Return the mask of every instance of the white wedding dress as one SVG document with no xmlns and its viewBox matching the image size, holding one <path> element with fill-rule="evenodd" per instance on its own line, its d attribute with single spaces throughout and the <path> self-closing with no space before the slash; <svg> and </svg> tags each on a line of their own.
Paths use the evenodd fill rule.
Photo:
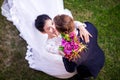
<svg viewBox="0 0 120 80">
<path fill-rule="evenodd" d="M 1 8 L 2 10 L 2 15 L 4 15 L 7 19 L 8 20 L 13 22 L 13 23 L 16 27 L 20 33 L 20 36 L 25 40 L 28 45 L 27 48 L 28 48 L 27 50 L 25 59 L 28 61 L 29 65 L 30 68 L 41 71 L 45 72 L 45 73 L 58 78 L 69 78 L 76 74 L 76 72 L 70 73 L 68 73 L 65 69 L 62 58 L 62 56 L 50 53 L 44 48 L 45 43 L 47 39 L 47 35 L 45 34 L 40 33 L 35 27 L 34 24 L 34 22 L 37 16 L 41 14 L 48 14 L 52 19 L 55 15 L 59 14 L 63 14 L 61 13 L 67 14 L 71 16 L 72 16 L 69 10 L 65 9 L 64 8 L 63 4 L 63 0 L 4 0 L 4 2 Z"/>
</svg>

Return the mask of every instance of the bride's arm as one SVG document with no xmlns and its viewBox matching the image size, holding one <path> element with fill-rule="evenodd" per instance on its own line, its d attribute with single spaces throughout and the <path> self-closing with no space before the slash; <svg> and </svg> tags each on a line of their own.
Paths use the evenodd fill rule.
<svg viewBox="0 0 120 80">
<path fill-rule="evenodd" d="M 80 21 L 74 21 L 75 27 L 79 29 L 80 31 L 80 36 L 82 39 L 83 41 L 84 39 L 87 44 L 89 41 L 89 37 L 92 37 L 92 35 L 87 31 L 85 27 L 87 27 L 85 23 L 81 23 Z"/>
</svg>

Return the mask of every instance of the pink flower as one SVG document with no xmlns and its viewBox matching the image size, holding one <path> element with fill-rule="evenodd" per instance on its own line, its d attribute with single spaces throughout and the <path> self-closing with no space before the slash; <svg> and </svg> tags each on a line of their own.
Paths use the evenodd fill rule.
<svg viewBox="0 0 120 80">
<path fill-rule="evenodd" d="M 70 38 L 73 39 L 74 37 L 74 33 L 72 31 L 70 34 Z"/>
<path fill-rule="evenodd" d="M 73 49 L 77 50 L 76 49 L 78 50 L 79 46 L 79 44 L 73 41 L 71 41 L 71 46 L 73 46 Z"/>
<path fill-rule="evenodd" d="M 70 55 L 72 51 L 73 48 L 72 47 L 70 43 L 71 42 L 66 42 L 64 45 L 64 50 L 62 50 L 66 53 L 64 54 Z"/>
<path fill-rule="evenodd" d="M 62 39 L 62 43 L 60 44 L 64 47 L 67 42 L 63 37 Z"/>
<path fill-rule="evenodd" d="M 76 51 L 78 51 L 79 47 L 80 46 L 76 43 L 74 43 L 73 49 Z"/>
</svg>

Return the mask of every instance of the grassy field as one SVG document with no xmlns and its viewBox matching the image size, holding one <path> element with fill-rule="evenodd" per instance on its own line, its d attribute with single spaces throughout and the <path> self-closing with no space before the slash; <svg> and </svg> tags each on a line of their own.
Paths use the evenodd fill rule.
<svg viewBox="0 0 120 80">
<path fill-rule="evenodd" d="M 92 22 L 96 27 L 97 28 L 99 33 L 98 36 L 98 43 L 105 53 L 106 60 L 105 64 L 103 68 L 99 74 L 96 80 L 120 80 L 120 24 L 120 0 L 64 0 L 65 9 L 66 8 L 67 8 L 71 10 L 75 19 L 83 22 L 86 21 Z M 5 17 L 3 17 L 0 13 L 0 80 L 61 80 L 50 76 L 42 72 L 36 71 L 29 68 L 28 65 L 27 61 L 24 59 L 26 51 L 26 44 L 24 40 L 19 37 L 19 33 L 16 28 L 11 22 L 7 21 Z M 2 4 L 3 0 L 0 0 L 0 7 Z"/>
</svg>

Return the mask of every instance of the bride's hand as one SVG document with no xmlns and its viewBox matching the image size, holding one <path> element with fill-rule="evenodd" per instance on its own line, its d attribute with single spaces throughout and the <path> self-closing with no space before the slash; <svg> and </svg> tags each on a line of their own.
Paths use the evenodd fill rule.
<svg viewBox="0 0 120 80">
<path fill-rule="evenodd" d="M 59 51 L 59 53 L 63 58 L 65 55 L 65 53 L 63 51 Z"/>
<path fill-rule="evenodd" d="M 84 40 L 85 40 L 86 43 L 89 43 L 90 39 L 88 38 L 93 36 L 87 31 L 87 29 L 83 26 L 79 26 L 80 34 L 81 39 Z"/>
</svg>

